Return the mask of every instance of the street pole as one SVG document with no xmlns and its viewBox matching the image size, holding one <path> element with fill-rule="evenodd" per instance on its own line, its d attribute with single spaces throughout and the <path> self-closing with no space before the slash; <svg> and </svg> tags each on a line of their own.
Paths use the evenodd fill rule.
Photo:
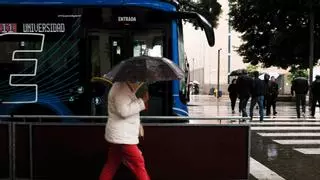
<svg viewBox="0 0 320 180">
<path fill-rule="evenodd" d="M 310 86 L 313 80 L 313 75 L 314 53 L 314 25 L 315 21 L 314 12 L 312 5 L 312 2 L 310 2 L 310 11 L 309 13 L 310 17 L 309 34 L 309 44 L 310 42 L 309 49 L 309 84 Z M 312 95 L 309 90 L 309 105 L 311 105 L 312 99 Z"/>
<path fill-rule="evenodd" d="M 217 98 L 219 98 L 220 84 L 220 51 L 223 49 L 219 48 L 221 49 L 218 49 L 218 63 L 217 78 Z"/>
<path fill-rule="evenodd" d="M 193 59 L 193 82 L 195 79 L 195 70 L 194 61 L 194 57 Z"/>
</svg>

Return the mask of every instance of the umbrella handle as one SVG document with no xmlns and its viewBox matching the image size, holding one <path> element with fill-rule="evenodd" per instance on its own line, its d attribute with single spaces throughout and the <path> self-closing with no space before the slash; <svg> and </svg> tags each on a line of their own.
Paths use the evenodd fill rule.
<svg viewBox="0 0 320 180">
<path fill-rule="evenodd" d="M 147 111 L 149 108 L 149 103 L 147 102 L 145 102 L 145 110 Z"/>
</svg>

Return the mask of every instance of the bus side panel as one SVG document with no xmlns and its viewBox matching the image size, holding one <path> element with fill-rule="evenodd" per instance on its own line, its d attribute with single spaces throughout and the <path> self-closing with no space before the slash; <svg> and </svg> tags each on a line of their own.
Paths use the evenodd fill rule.
<svg viewBox="0 0 320 180">
<path fill-rule="evenodd" d="M 0 13 L 1 33 L 7 33 L 8 31 L 15 34 L 6 34 L 1 36 L 0 43 L 0 72 L 4 69 L 4 73 L 0 78 L 0 98 L 3 102 L 0 106 L 0 114 L 43 114 L 66 115 L 71 115 L 75 113 L 75 109 L 79 112 L 83 112 L 75 102 L 83 97 L 84 89 L 82 79 L 81 52 L 80 47 L 81 45 L 79 35 L 81 31 L 81 14 L 76 14 L 74 8 L 61 8 L 49 7 L 45 8 L 24 6 L 25 7 L 9 6 L 0 8 Z M 44 41 L 41 41 L 34 33 L 40 34 L 44 36 Z M 66 17 L 60 15 L 62 14 L 69 14 L 74 13 L 74 17 Z M 18 61 L 13 61 L 12 56 L 15 51 L 14 59 L 23 59 Z M 8 66 L 1 66 L 6 63 Z M 17 51 L 25 50 L 23 52 L 17 52 Z M 34 86 L 26 86 L 29 84 Z M 14 13 L 19 12 L 19 15 Z"/>
<path fill-rule="evenodd" d="M 188 110 L 186 105 L 181 102 L 179 94 L 180 86 L 179 80 L 174 80 L 172 84 L 172 92 L 173 100 L 172 104 L 173 104 L 172 108 L 173 112 L 175 115 L 184 116 L 188 116 Z M 178 31 L 177 24 L 176 20 L 173 20 L 172 23 L 172 61 L 178 65 L 179 63 L 178 37 Z"/>
</svg>

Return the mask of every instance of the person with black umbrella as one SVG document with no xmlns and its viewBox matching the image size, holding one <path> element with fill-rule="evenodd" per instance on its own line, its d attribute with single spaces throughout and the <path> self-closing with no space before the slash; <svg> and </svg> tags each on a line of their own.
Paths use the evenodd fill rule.
<svg viewBox="0 0 320 180">
<path fill-rule="evenodd" d="M 311 86 L 312 98 L 311 115 L 314 119 L 315 113 L 316 104 L 319 103 L 320 105 L 320 76 L 318 75 L 317 74 L 316 79 L 312 84 Z"/>
<path fill-rule="evenodd" d="M 306 96 L 309 90 L 309 84 L 307 79 L 303 77 L 296 77 L 292 82 L 291 91 L 291 95 L 294 96 L 294 92 L 295 93 L 297 117 L 299 118 L 301 117 L 300 110 L 300 106 L 302 106 L 302 115 L 305 116 L 306 108 Z"/>
<path fill-rule="evenodd" d="M 252 84 L 252 79 L 248 76 L 248 72 L 247 71 L 243 71 L 243 75 L 239 76 L 236 82 L 237 89 L 240 101 L 240 106 L 238 107 L 242 110 L 241 111 L 243 117 L 247 117 L 248 116 L 246 108 L 248 101 L 250 97 L 250 93 Z"/>
</svg>

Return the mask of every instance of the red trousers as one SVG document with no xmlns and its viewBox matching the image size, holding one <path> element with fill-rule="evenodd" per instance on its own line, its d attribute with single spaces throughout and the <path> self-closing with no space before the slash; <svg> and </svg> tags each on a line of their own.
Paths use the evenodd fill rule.
<svg viewBox="0 0 320 180">
<path fill-rule="evenodd" d="M 110 144 L 108 154 L 108 158 L 106 163 L 100 175 L 100 180 L 112 180 L 121 162 L 123 162 L 135 175 L 137 179 L 138 180 L 150 180 L 149 176 L 145 168 L 145 164 L 144 159 L 141 152 L 137 146 L 137 145 L 114 144 L 113 144 Z"/>
</svg>

